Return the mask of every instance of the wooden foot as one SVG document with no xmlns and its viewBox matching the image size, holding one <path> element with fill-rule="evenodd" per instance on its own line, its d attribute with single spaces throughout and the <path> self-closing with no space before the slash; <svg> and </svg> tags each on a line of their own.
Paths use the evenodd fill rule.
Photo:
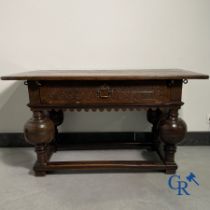
<svg viewBox="0 0 210 210">
<path fill-rule="evenodd" d="M 167 169 L 166 168 L 165 173 L 171 175 L 169 174 L 173 175 L 171 174 L 176 174 L 176 170 L 174 169 Z"/>
<path fill-rule="evenodd" d="M 172 144 L 165 143 L 167 144 L 164 145 L 165 159 L 165 163 L 168 164 L 175 164 L 175 157 L 176 149 L 176 145 Z"/>
<path fill-rule="evenodd" d="M 44 171 L 35 171 L 34 169 L 34 172 L 35 176 L 40 177 L 42 177 L 46 175 L 46 172 Z"/>
</svg>

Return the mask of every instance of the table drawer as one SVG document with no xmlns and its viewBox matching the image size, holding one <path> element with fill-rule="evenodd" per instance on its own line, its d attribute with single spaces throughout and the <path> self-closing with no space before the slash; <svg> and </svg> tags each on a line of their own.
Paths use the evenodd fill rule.
<svg viewBox="0 0 210 210">
<path fill-rule="evenodd" d="M 52 105 L 71 106 L 94 105 L 120 105 L 133 104 L 131 105 L 157 104 L 168 100 L 169 91 L 167 86 L 163 80 L 163 82 L 157 81 L 136 81 L 125 82 L 121 81 L 93 82 L 84 81 L 79 83 L 74 81 L 68 82 L 56 82 L 56 84 L 52 81 L 43 83 L 40 88 L 40 100 L 41 104 Z"/>
</svg>

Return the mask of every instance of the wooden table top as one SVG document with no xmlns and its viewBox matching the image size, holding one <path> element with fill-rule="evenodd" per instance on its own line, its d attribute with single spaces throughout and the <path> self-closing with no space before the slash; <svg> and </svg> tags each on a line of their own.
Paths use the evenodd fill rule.
<svg viewBox="0 0 210 210">
<path fill-rule="evenodd" d="M 186 79 L 207 79 L 210 77 L 207 75 L 179 69 L 154 69 L 134 70 L 127 70 L 44 70 L 24 72 L 1 77 L 2 80 L 166 80 L 171 79 L 175 80 Z"/>
</svg>

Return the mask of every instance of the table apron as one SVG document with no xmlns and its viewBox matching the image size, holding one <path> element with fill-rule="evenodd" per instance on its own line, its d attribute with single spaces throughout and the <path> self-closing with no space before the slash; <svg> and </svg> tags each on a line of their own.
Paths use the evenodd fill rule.
<svg viewBox="0 0 210 210">
<path fill-rule="evenodd" d="M 111 106 L 115 107 L 146 106 L 161 106 L 175 104 L 181 104 L 182 80 L 175 80 L 171 86 L 168 80 L 149 80 L 147 81 L 69 81 L 42 81 L 40 82 L 28 81 L 29 96 L 30 100 L 29 106 L 34 107 L 74 107 L 82 107 L 82 108 L 91 106 L 98 107 L 107 107 Z"/>
</svg>

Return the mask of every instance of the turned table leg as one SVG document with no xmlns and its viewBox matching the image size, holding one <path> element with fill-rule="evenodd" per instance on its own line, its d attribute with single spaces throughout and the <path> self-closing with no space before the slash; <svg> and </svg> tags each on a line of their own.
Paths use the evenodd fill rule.
<svg viewBox="0 0 210 210">
<path fill-rule="evenodd" d="M 175 160 L 176 144 L 182 141 L 186 133 L 187 127 L 184 121 L 180 118 L 178 118 L 178 108 L 173 108 L 169 109 L 168 117 L 167 118 L 160 121 L 158 127 L 159 134 L 160 138 L 164 143 L 165 160 L 165 164 L 169 166 L 167 167 L 166 168 L 166 173 L 169 174 L 173 174 L 176 172 L 177 166 L 175 162 Z"/>
<path fill-rule="evenodd" d="M 152 125 L 152 137 L 153 145 L 153 149 L 157 149 L 158 148 L 160 143 L 158 135 L 158 123 L 160 120 L 162 116 L 162 111 L 159 109 L 154 110 L 150 109 L 147 112 L 147 119 Z"/>
<path fill-rule="evenodd" d="M 31 144 L 35 145 L 35 149 L 37 156 L 37 161 L 34 167 L 35 175 L 40 176 L 44 176 L 46 173 L 45 169 L 44 171 L 44 166 L 46 166 L 48 160 L 48 156 L 47 145 L 54 139 L 55 133 L 55 129 L 53 121 L 48 117 L 41 111 L 35 111 L 33 112 L 33 116 L 25 125 L 24 130 L 25 140 Z"/>
<path fill-rule="evenodd" d="M 51 147 L 52 147 L 54 152 L 58 151 L 57 150 L 57 145 L 56 143 L 58 139 L 58 126 L 62 124 L 63 122 L 64 117 L 63 112 L 62 110 L 57 111 L 53 110 L 49 112 L 49 116 L 52 121 L 53 121 L 55 128 L 55 137 L 51 143 Z"/>
<path fill-rule="evenodd" d="M 34 167 L 34 171 L 36 176 L 43 176 L 47 173 L 45 171 L 41 170 L 38 169 L 40 168 L 45 165 L 46 165 L 48 158 L 47 149 L 47 145 L 45 144 L 38 144 L 36 145 L 35 146 L 35 151 L 37 155 L 37 161 Z"/>
</svg>

